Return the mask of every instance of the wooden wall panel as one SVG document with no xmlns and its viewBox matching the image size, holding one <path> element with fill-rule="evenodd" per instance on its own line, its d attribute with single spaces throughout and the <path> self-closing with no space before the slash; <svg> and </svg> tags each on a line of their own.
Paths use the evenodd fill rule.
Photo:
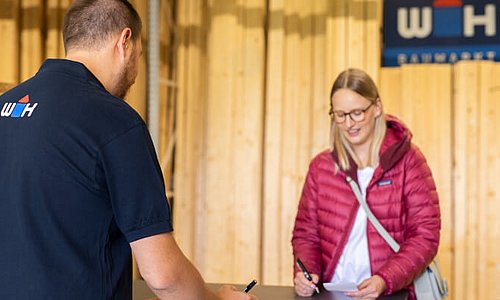
<svg viewBox="0 0 500 300">
<path fill-rule="evenodd" d="M 366 67 L 365 47 L 366 43 L 365 42 L 367 34 L 366 30 L 366 21 L 365 17 L 366 1 L 358 0 L 347 1 L 347 9 L 348 13 L 345 17 L 347 24 L 347 32 L 346 47 L 347 49 L 346 58 L 348 66 L 363 69 Z"/>
<path fill-rule="evenodd" d="M 204 264 L 201 270 L 207 280 L 230 281 L 243 283 L 260 273 L 260 214 L 261 204 L 259 200 L 261 188 L 262 122 L 255 122 L 263 118 L 264 34 L 265 0 L 239 1 L 225 0 L 211 2 L 208 10 L 211 22 L 208 43 L 208 51 L 209 59 L 206 136 L 206 193 L 202 199 L 205 212 L 205 235 L 197 237 L 203 241 L 202 260 Z M 213 264 L 213 257 L 218 257 L 218 262 Z M 230 40 L 232 47 L 227 47 Z"/>
<path fill-rule="evenodd" d="M 481 63 L 473 62 L 463 62 L 457 64 L 454 70 L 454 148 L 455 167 L 454 172 L 454 193 L 453 210 L 454 214 L 453 231 L 454 246 L 453 267 L 453 278 L 450 278 L 453 299 L 478 299 L 478 284 L 477 280 L 478 270 L 477 264 L 478 260 L 477 244 L 479 235 L 478 231 L 479 181 L 479 142 L 481 137 L 480 132 L 480 109 L 481 105 L 480 88 Z"/>
<path fill-rule="evenodd" d="M 261 213 L 262 209 L 262 164 L 264 104 L 265 48 L 265 31 L 266 1 L 258 0 L 246 0 L 239 11 L 242 25 L 241 55 L 237 66 L 234 70 L 237 81 L 235 99 L 237 109 L 233 115 L 235 126 L 233 130 L 233 148 L 235 152 L 233 158 L 231 179 L 236 181 L 233 199 L 235 204 L 236 230 L 236 252 L 235 263 L 232 276 L 237 276 L 236 280 L 242 283 L 248 283 L 252 278 L 261 274 L 261 267 L 259 263 L 261 259 L 262 221 Z M 244 177 L 246 181 L 241 181 Z"/>
<path fill-rule="evenodd" d="M 479 154 L 479 174 L 478 215 L 479 223 L 477 244 L 478 248 L 479 264 L 477 271 L 478 292 L 477 299 L 497 299 L 500 292 L 500 287 L 498 283 L 500 276 L 500 255 L 498 249 L 498 243 L 500 239 L 500 222 L 498 216 L 500 205 L 500 195 L 498 191 L 498 175 L 500 171 L 500 144 L 498 140 L 498 125 L 500 121 L 500 104 L 498 100 L 500 96 L 500 80 L 498 76 L 500 69 L 500 64 L 485 63 L 481 66 L 479 79 L 480 93 L 480 138 L 478 156 Z"/>
<path fill-rule="evenodd" d="M 333 75 L 330 75 L 332 69 L 324 62 L 329 55 L 327 36 L 328 4 L 332 1 L 324 0 L 313 1 L 312 24 L 313 28 L 311 33 L 312 39 L 312 62 L 310 86 L 310 98 L 312 103 L 311 112 L 312 116 L 311 121 L 310 135 L 312 139 L 310 148 L 308 149 L 310 157 L 322 150 L 328 147 L 329 141 L 329 135 L 330 119 L 328 115 L 329 105 L 329 95 L 331 87 L 333 83 Z"/>
<path fill-rule="evenodd" d="M 305 174 L 303 170 L 307 169 L 310 152 L 310 137 L 309 133 L 311 120 L 311 96 L 304 93 L 310 87 L 309 83 L 311 78 L 310 62 L 311 56 L 311 37 L 307 32 L 310 28 L 311 11 L 304 11 L 304 1 L 297 0 L 293 2 L 286 1 L 284 9 L 286 19 L 285 28 L 284 71 L 283 109 L 281 113 L 281 141 L 279 157 L 281 164 L 278 186 L 268 188 L 277 188 L 281 190 L 280 206 L 281 228 L 280 244 L 282 265 L 280 283 L 288 283 L 292 278 L 293 262 L 290 241 L 299 195 Z M 267 213 L 276 214 L 276 212 L 265 211 Z"/>
<path fill-rule="evenodd" d="M 264 213 L 263 282 L 267 284 L 291 284 L 293 262 L 290 243 L 292 229 L 301 188 L 312 152 L 313 141 L 324 146 L 327 139 L 323 128 L 317 128 L 327 122 L 328 98 L 325 94 L 324 64 L 320 59 L 325 52 L 324 36 L 316 33 L 326 30 L 326 2 L 316 2 L 314 6 L 302 1 L 271 1 L 270 6 L 270 29 L 268 37 L 268 62 L 266 108 L 266 131 L 264 171 Z M 322 116 L 315 120 L 312 116 L 318 114 Z"/>
<path fill-rule="evenodd" d="M 177 84 L 176 121 L 175 171 L 174 192 L 174 205 L 173 209 L 175 237 L 184 253 L 199 267 L 203 267 L 203 239 L 197 238 L 204 235 L 204 209 L 202 201 L 205 194 L 205 162 L 203 158 L 204 148 L 204 130 L 206 122 L 206 102 L 207 92 L 206 75 L 207 69 L 206 59 L 207 45 L 205 40 L 207 24 L 206 17 L 206 2 L 202 0 L 195 1 L 182 1 L 177 4 L 177 33 L 178 37 L 176 55 Z"/>
<path fill-rule="evenodd" d="M 348 25 L 346 19 L 348 15 L 348 4 L 349 0 L 339 0 L 337 1 L 328 1 L 328 7 L 327 11 L 328 13 L 326 21 L 326 32 L 327 54 L 325 58 L 328 80 L 330 81 L 329 85 L 331 87 L 336 76 L 343 70 L 349 67 L 348 56 L 349 49 L 346 44 L 348 40 Z"/>
<path fill-rule="evenodd" d="M 21 49 L 20 81 L 23 81 L 33 76 L 38 70 L 43 60 L 44 55 L 44 51 L 42 39 L 42 34 L 43 0 L 21 0 L 21 7 L 22 12 L 21 17 Z"/>
<path fill-rule="evenodd" d="M 378 84 L 380 97 L 382 102 L 385 113 L 394 115 L 399 117 L 401 114 L 402 89 L 403 89 L 401 74 L 401 68 L 382 68 L 380 72 L 380 79 Z"/>
<path fill-rule="evenodd" d="M 260 211 L 262 143 L 262 122 L 254 122 L 263 118 L 264 42 L 265 1 L 211 1 L 205 9 L 210 21 L 206 26 L 193 27 L 191 33 L 197 37 L 191 40 L 189 18 L 198 7 L 188 8 L 201 3 L 194 1 L 180 5 L 178 12 L 182 13 L 184 25 L 179 30 L 184 33 L 179 49 L 179 92 L 178 101 L 179 123 L 178 144 L 181 148 L 200 147 L 198 152 L 191 150 L 187 155 L 201 155 L 201 159 L 194 158 L 194 164 L 189 164 L 190 158 L 180 153 L 176 160 L 176 181 L 174 221 L 187 225 L 187 230 L 180 228 L 176 234 L 180 242 L 207 280 L 218 281 L 246 282 L 260 273 L 260 248 L 261 232 Z M 196 50 L 199 54 L 199 63 L 204 64 L 203 58 L 208 57 L 207 74 L 197 74 L 198 82 L 191 81 L 199 65 L 191 65 L 190 54 L 196 60 Z M 204 121 L 191 126 L 190 110 L 199 107 L 197 102 L 203 103 L 204 110 L 197 116 Z M 182 211 L 194 211 L 196 219 L 181 220 Z M 206 95 L 194 93 L 206 82 Z M 199 145 L 194 139 L 195 130 L 199 130 Z M 208 43 L 205 49 L 195 49 L 204 43 Z M 205 27 L 208 31 L 207 40 L 202 32 Z M 193 174 L 193 181 L 185 178 Z M 220 253 L 228 254 L 221 258 Z M 186 189 L 178 191 L 179 186 Z"/>
<path fill-rule="evenodd" d="M 45 58 L 63 58 L 65 55 L 62 37 L 62 26 L 64 14 L 69 5 L 69 1 L 53 0 L 46 0 L 46 11 L 44 16 L 45 20 L 46 31 L 46 37 L 44 41 L 45 53 Z"/>
<path fill-rule="evenodd" d="M 175 24 L 173 8 L 174 4 L 172 0 L 160 0 L 160 76 L 159 80 L 160 98 L 159 117 L 160 125 L 158 154 L 163 173 L 168 196 L 171 197 L 172 191 L 173 159 L 175 140 L 174 128 L 175 122 L 175 97 L 177 85 L 174 71 L 175 49 L 173 44 L 175 36 Z"/>
<path fill-rule="evenodd" d="M 389 68 L 382 69 L 381 74 L 380 91 L 386 112 L 396 114 L 409 127 L 413 134 L 413 141 L 423 152 L 432 171 L 437 186 L 440 199 L 440 207 L 442 224 L 440 246 L 438 255 L 442 271 L 449 280 L 453 275 L 453 244 L 451 223 L 453 219 L 452 190 L 452 168 L 453 164 L 452 153 L 452 106 L 452 69 L 450 65 L 405 65 L 397 69 Z"/>
<path fill-rule="evenodd" d="M 244 158 L 243 153 L 237 153 L 232 142 L 232 130 L 236 125 L 234 115 L 239 108 L 236 104 L 236 75 L 234 71 L 238 63 L 235 57 L 236 53 L 231 48 L 240 50 L 241 26 L 238 22 L 238 7 L 236 2 L 228 0 L 229 1 L 215 1 L 210 4 L 208 12 L 211 23 L 209 30 L 208 50 L 210 62 L 208 73 L 207 117 L 205 133 L 207 141 L 204 159 L 206 159 L 206 193 L 202 200 L 204 210 L 205 234 L 201 236 L 197 234 L 197 239 L 203 241 L 200 246 L 202 250 L 200 259 L 203 263 L 200 267 L 205 278 L 209 280 L 230 280 L 234 272 L 235 260 L 235 252 L 237 251 L 235 226 L 238 221 L 235 217 L 234 213 L 237 208 L 235 201 L 234 187 L 238 178 L 231 177 L 232 165 L 235 155 Z M 217 264 L 210 264 L 211 259 L 219 257 Z M 231 40 L 231 47 L 226 47 L 227 40 Z M 226 217 L 220 218 L 221 212 Z M 250 269 L 255 271 L 255 265 Z M 226 254 L 221 256 L 221 252 Z"/>
<path fill-rule="evenodd" d="M 381 34 L 382 26 L 382 1 L 377 0 L 365 1 L 365 9 L 364 20 L 366 35 L 364 40 L 365 58 L 365 63 L 364 68 L 373 78 L 376 83 L 379 79 L 379 73 L 381 64 L 382 48 L 382 38 Z"/>
<path fill-rule="evenodd" d="M 138 75 L 134 84 L 130 89 L 128 94 L 125 99 L 141 116 L 146 121 L 147 107 L 147 43 L 148 33 L 147 26 L 148 6 L 147 1 L 131 0 L 131 2 L 141 17 L 143 24 L 141 35 L 142 42 L 143 54 L 139 60 Z"/>
<path fill-rule="evenodd" d="M 381 47 L 381 37 L 380 33 L 382 12 L 381 6 L 382 0 L 339 0 L 337 1 L 327 1 L 328 7 L 326 24 L 327 54 L 325 58 L 327 70 L 326 76 L 333 82 L 336 76 L 343 70 L 350 67 L 360 68 L 366 71 L 377 82 L 380 65 Z"/>
<path fill-rule="evenodd" d="M 19 29 L 18 31 L 19 0 L 0 1 L 0 40 L 2 41 L 2 45 L 0 48 L 0 59 L 1 63 L 0 72 L 0 94 L 16 85 L 19 79 Z"/>
<path fill-rule="evenodd" d="M 406 65 L 401 68 L 402 72 L 401 118 L 407 124 L 414 135 L 413 142 L 421 148 L 433 173 L 434 179 L 436 183 L 440 200 L 441 219 L 442 223 L 440 244 L 438 256 L 441 268 L 447 278 L 452 278 L 452 258 L 453 248 L 451 230 L 452 213 L 453 209 L 452 204 L 452 145 L 452 69 L 450 65 Z"/>
<path fill-rule="evenodd" d="M 289 257 L 283 257 L 282 253 L 289 253 L 289 249 L 283 249 L 286 233 L 282 231 L 281 202 L 281 189 L 279 189 L 281 162 L 280 158 L 281 136 L 280 132 L 282 128 L 281 119 L 284 105 L 282 102 L 284 90 L 284 62 L 283 55 L 285 47 L 285 25 L 284 0 L 269 1 L 268 21 L 269 27 L 267 41 L 268 45 L 267 50 L 266 102 L 265 115 L 265 144 L 263 182 L 263 228 L 262 267 L 262 279 L 264 283 L 275 284 L 281 283 L 283 277 L 290 280 L 287 268 L 291 262 Z"/>
</svg>

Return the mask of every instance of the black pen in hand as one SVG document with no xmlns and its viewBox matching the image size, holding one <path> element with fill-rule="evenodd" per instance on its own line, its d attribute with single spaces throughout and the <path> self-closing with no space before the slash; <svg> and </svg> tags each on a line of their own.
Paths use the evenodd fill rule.
<svg viewBox="0 0 500 300">
<path fill-rule="evenodd" d="M 257 282 L 256 280 L 252 280 L 245 288 L 243 291 L 244 293 L 248 293 L 256 284 Z"/>
<path fill-rule="evenodd" d="M 297 259 L 297 264 L 300 269 L 303 273 L 307 280 L 314 284 L 316 293 L 320 294 L 319 293 L 319 289 L 313 282 L 313 280 L 310 274 L 307 270 L 304 265 L 300 259 Z"/>
</svg>

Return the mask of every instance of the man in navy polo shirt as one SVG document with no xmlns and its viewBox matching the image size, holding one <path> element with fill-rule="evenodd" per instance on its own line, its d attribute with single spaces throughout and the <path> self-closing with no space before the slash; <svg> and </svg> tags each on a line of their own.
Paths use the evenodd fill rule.
<svg viewBox="0 0 500 300">
<path fill-rule="evenodd" d="M 165 195 L 162 175 L 148 131 L 141 117 L 122 100 L 136 78 L 138 61 L 142 52 L 140 35 L 141 20 L 134 8 L 126 0 L 76 0 L 65 15 L 63 34 L 67 59 L 47 59 L 34 77 L 0 96 L 0 239 L 0 299 L 132 299 L 131 247 L 142 275 L 153 291 L 162 299 L 252 299 L 249 295 L 234 291 L 233 287 L 223 287 L 215 294 L 209 290 L 198 272 L 182 253 L 173 239 L 170 212 Z"/>
</svg>

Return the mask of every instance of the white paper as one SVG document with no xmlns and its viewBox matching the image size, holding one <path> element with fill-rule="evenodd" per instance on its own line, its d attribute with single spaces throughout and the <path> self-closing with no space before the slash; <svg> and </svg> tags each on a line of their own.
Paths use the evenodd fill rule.
<svg viewBox="0 0 500 300">
<path fill-rule="evenodd" d="M 358 291 L 356 283 L 336 283 L 338 284 L 332 283 L 323 283 L 324 288 L 328 291 L 334 291 L 345 292 Z"/>
</svg>

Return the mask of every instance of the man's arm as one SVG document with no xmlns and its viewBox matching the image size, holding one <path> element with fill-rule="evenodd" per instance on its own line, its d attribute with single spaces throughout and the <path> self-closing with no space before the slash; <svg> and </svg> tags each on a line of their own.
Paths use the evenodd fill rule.
<svg viewBox="0 0 500 300">
<path fill-rule="evenodd" d="M 198 271 L 184 255 L 176 243 L 171 233 L 164 233 L 144 238 L 130 243 L 133 252 L 137 261 L 140 273 L 148 285 L 157 296 L 161 299 L 205 299 L 209 300 L 216 299 L 237 299 L 248 300 L 253 299 L 249 295 L 234 291 L 226 286 L 218 291 L 218 296 L 209 290 Z"/>
</svg>

